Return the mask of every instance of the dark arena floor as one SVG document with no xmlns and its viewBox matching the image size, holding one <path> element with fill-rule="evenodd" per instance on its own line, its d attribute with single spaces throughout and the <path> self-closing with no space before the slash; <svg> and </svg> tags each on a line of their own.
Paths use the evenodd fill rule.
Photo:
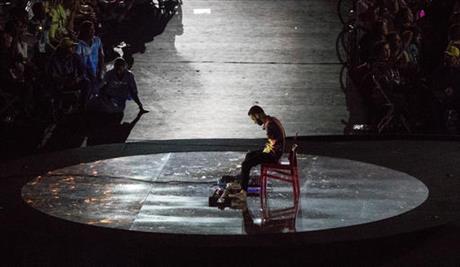
<svg viewBox="0 0 460 267">
<path fill-rule="evenodd" d="M 99 130 L 87 131 L 80 119 L 70 116 L 39 130 L 26 125 L 13 132 L 0 130 L 2 140 L 0 152 L 0 266 L 349 266 L 460 266 L 460 140 L 458 136 L 400 135 L 343 135 L 343 121 L 348 118 L 347 100 L 339 84 L 341 66 L 336 56 L 335 41 L 343 26 L 337 18 L 336 0 L 183 0 L 163 32 L 147 42 L 142 53 L 134 53 L 134 64 L 131 70 L 136 78 L 140 98 L 149 113 L 141 114 L 132 100 L 128 102 L 122 120 L 110 125 L 101 120 Z M 286 131 L 288 148 L 297 143 L 300 184 L 299 202 L 295 201 L 291 185 L 280 182 L 269 182 L 268 197 L 248 196 L 246 204 L 222 209 L 209 206 L 208 200 L 220 176 L 238 174 L 246 152 L 264 147 L 266 133 L 247 117 L 248 109 L 255 104 L 261 105 L 267 113 L 281 119 Z M 252 169 L 252 176 L 260 175 L 260 167 Z"/>
</svg>

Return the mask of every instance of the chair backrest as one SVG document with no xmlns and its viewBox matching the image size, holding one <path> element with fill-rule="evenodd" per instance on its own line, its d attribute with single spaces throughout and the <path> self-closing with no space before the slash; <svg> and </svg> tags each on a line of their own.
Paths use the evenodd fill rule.
<svg viewBox="0 0 460 267">
<path fill-rule="evenodd" d="M 295 167 L 297 167 L 297 151 L 296 153 L 298 145 L 297 144 L 293 144 L 291 150 L 289 154 L 289 159 L 288 157 L 290 165 L 290 166 Z"/>
</svg>

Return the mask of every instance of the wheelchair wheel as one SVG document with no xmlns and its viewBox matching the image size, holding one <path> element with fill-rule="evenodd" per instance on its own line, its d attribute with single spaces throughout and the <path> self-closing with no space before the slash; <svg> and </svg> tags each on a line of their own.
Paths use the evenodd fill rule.
<svg viewBox="0 0 460 267">
<path fill-rule="evenodd" d="M 340 85 L 343 92 L 346 93 L 347 91 L 348 72 L 348 65 L 346 64 L 344 64 L 341 69 L 340 72 Z"/>
<path fill-rule="evenodd" d="M 336 40 L 336 51 L 337 57 L 340 63 L 345 64 L 347 60 L 348 54 L 348 45 L 349 43 L 350 31 L 346 29 L 345 28 L 338 36 Z"/>
</svg>

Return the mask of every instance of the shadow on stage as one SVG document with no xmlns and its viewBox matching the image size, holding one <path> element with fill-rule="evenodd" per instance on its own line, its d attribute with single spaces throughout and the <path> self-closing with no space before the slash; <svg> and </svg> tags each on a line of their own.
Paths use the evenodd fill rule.
<svg viewBox="0 0 460 267">
<path fill-rule="evenodd" d="M 47 152 L 86 146 L 90 146 L 115 143 L 124 143 L 127 139 L 132 129 L 133 129 L 144 113 L 138 113 L 136 117 L 130 122 L 121 122 L 125 113 L 90 113 L 83 115 L 78 115 L 70 116 L 58 123 L 56 127 L 48 130 L 50 132 L 49 136 L 45 136 L 41 150 Z"/>
<path fill-rule="evenodd" d="M 144 113 L 139 112 L 135 118 L 130 122 L 122 122 L 124 114 L 122 113 L 107 114 L 103 113 L 99 113 L 91 114 L 88 118 L 88 128 L 86 143 L 87 146 L 106 144 L 115 143 L 124 143 L 129 136 L 131 131 L 140 119 Z"/>
</svg>

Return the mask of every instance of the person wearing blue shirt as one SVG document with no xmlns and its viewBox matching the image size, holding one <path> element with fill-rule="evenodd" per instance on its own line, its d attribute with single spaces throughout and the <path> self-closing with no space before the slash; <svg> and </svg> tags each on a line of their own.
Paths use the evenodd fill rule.
<svg viewBox="0 0 460 267">
<path fill-rule="evenodd" d="M 138 96 L 137 86 L 134 77 L 133 73 L 127 69 L 126 61 L 122 58 L 117 58 L 114 62 L 114 68 L 106 73 L 103 80 L 103 84 L 100 95 L 109 99 L 112 107 L 112 112 L 123 112 L 125 108 L 127 100 L 132 99 L 138 104 L 140 112 L 143 113 L 149 112 L 144 109 L 142 104 Z"/>
<path fill-rule="evenodd" d="M 75 51 L 81 58 L 81 60 L 86 67 L 88 75 L 91 79 L 92 85 L 92 95 L 97 95 L 101 79 L 104 71 L 105 71 L 104 56 L 102 43 L 100 38 L 95 35 L 95 30 L 93 22 L 89 21 L 84 21 L 80 27 L 80 32 L 78 38 L 79 39 Z"/>
</svg>

